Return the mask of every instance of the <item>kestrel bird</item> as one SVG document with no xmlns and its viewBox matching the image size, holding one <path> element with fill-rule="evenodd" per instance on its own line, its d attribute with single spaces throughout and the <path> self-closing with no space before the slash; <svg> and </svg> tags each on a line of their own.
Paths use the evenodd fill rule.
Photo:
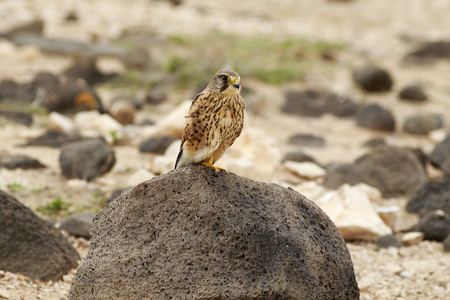
<svg viewBox="0 0 450 300">
<path fill-rule="evenodd" d="M 234 142 L 241 133 L 243 128 L 245 103 L 240 94 L 240 77 L 236 72 L 229 70 L 220 70 L 211 78 L 206 88 L 195 97 L 188 112 L 186 126 L 183 133 L 181 147 L 175 165 L 175 169 L 191 165 L 202 164 L 215 170 L 216 173 L 223 169 L 214 165 L 215 162 L 221 158 L 224 153 Z"/>
</svg>

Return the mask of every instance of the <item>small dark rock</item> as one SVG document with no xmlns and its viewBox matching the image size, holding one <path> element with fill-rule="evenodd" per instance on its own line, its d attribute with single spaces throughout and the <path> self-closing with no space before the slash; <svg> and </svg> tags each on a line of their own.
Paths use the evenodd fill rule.
<svg viewBox="0 0 450 300">
<path fill-rule="evenodd" d="M 298 145 L 306 147 L 321 147 L 325 146 L 325 140 L 321 137 L 316 136 L 309 134 L 298 134 L 291 136 L 288 141 L 288 143 L 294 145 Z"/>
<path fill-rule="evenodd" d="M 5 79 L 0 82 L 0 100 L 6 101 L 6 100 L 16 105 L 19 104 L 28 104 L 32 102 L 35 98 L 36 94 L 31 85 L 26 83 L 24 84 L 19 84 L 12 80 Z"/>
<path fill-rule="evenodd" d="M 148 47 L 144 45 L 137 44 L 137 45 L 130 50 L 125 53 L 124 54 L 121 59 L 126 68 L 131 69 L 135 69 L 139 70 L 144 71 L 148 69 L 150 64 L 150 55 Z"/>
<path fill-rule="evenodd" d="M 441 210 L 450 215 L 450 177 L 445 179 L 436 181 L 430 181 L 421 187 L 417 192 L 408 202 L 405 209 L 409 212 L 418 214 L 423 215 L 431 211 L 437 210 Z"/>
<path fill-rule="evenodd" d="M 45 168 L 46 166 L 41 163 L 36 159 L 27 156 L 21 155 L 0 155 L 0 168 L 15 169 L 36 169 Z"/>
<path fill-rule="evenodd" d="M 161 137 L 156 137 L 147 139 L 142 142 L 139 146 L 139 151 L 145 153 L 147 153 L 164 154 L 166 150 L 177 138 L 176 138 L 172 136 L 165 136 Z"/>
<path fill-rule="evenodd" d="M 385 235 L 380 237 L 375 241 L 375 245 L 376 245 L 381 248 L 386 248 L 393 247 L 398 248 L 402 245 L 395 235 Z"/>
<path fill-rule="evenodd" d="M 420 114 L 413 116 L 409 117 L 405 120 L 403 128 L 407 132 L 412 134 L 421 135 L 426 135 L 432 131 L 436 129 L 442 128 L 444 122 L 441 115 L 432 113 L 426 114 Z"/>
<path fill-rule="evenodd" d="M 284 112 L 291 114 L 298 114 L 303 116 L 318 117 L 326 113 L 330 113 L 339 117 L 350 117 L 356 114 L 359 106 L 349 99 L 331 93 L 315 91 L 316 90 L 308 90 L 301 92 L 287 90 L 285 97 L 285 101 L 281 109 Z"/>
<path fill-rule="evenodd" d="M 60 231 L 41 219 L 28 208 L 23 205 L 12 196 L 0 190 L 0 226 L 1 230 L 0 237 L 0 269 L 11 272 L 25 275 L 33 279 L 37 279 L 47 281 L 51 280 L 55 281 L 59 280 L 72 269 L 77 267 L 79 258 L 77 251 L 73 248 L 68 240 L 64 237 Z"/>
<path fill-rule="evenodd" d="M 308 155 L 301 151 L 293 151 L 295 152 L 290 152 L 286 154 L 287 155 L 283 158 L 282 162 L 286 161 L 303 162 L 311 162 L 315 163 L 320 166 L 320 164 L 316 162 L 316 160 L 312 157 Z"/>
<path fill-rule="evenodd" d="M 450 233 L 450 214 L 446 213 L 441 210 L 436 210 L 434 211 L 430 211 L 423 216 L 417 224 L 410 229 L 410 231 L 419 231 L 424 233 L 424 240 L 430 240 L 443 241 Z"/>
<path fill-rule="evenodd" d="M 61 222 L 59 228 L 69 233 L 70 235 L 82 237 L 89 239 L 90 237 L 90 231 L 93 223 L 93 219 L 97 213 L 89 212 L 82 212 L 80 213 L 76 213 L 70 216 Z"/>
<path fill-rule="evenodd" d="M 1 117 L 13 122 L 24 125 L 29 126 L 32 124 L 33 120 L 31 114 L 23 112 L 18 111 L 4 110 L 0 110 L 0 117 Z"/>
<path fill-rule="evenodd" d="M 167 88 L 162 86 L 155 88 L 148 91 L 145 96 L 145 103 L 156 105 L 161 103 L 167 99 Z"/>
<path fill-rule="evenodd" d="M 73 10 L 71 10 L 67 12 L 64 18 L 65 21 L 68 22 L 78 22 L 79 18 L 77 11 Z"/>
<path fill-rule="evenodd" d="M 94 85 L 103 82 L 115 75 L 105 75 L 98 70 L 96 65 L 97 57 L 91 54 L 82 53 L 78 53 L 73 56 L 73 62 L 71 66 L 62 73 L 69 78 L 78 79 L 80 78 L 85 80 L 89 85 Z"/>
<path fill-rule="evenodd" d="M 73 78 L 67 78 L 61 81 L 60 87 L 58 93 L 58 97 L 55 102 L 43 102 L 44 106 L 50 111 L 56 111 L 60 113 L 74 113 L 82 111 L 97 110 L 103 114 L 105 111 L 100 99 L 92 87 L 84 80 L 80 78 L 77 79 Z"/>
<path fill-rule="evenodd" d="M 393 85 L 393 81 L 391 77 L 387 71 L 383 69 L 377 67 L 371 66 L 366 66 L 353 71 L 353 77 L 354 81 L 364 90 L 368 92 L 382 92 L 389 91 Z"/>
<path fill-rule="evenodd" d="M 441 59 L 450 59 L 450 41 L 440 41 L 436 42 L 428 42 L 421 44 L 417 49 L 410 53 L 405 56 L 404 60 L 407 62 L 419 63 L 428 62 L 432 60 Z"/>
<path fill-rule="evenodd" d="M 429 157 L 431 164 L 437 168 L 438 168 L 445 172 L 443 173 L 450 174 L 450 134 L 446 139 L 437 145 L 436 146 L 432 152 Z"/>
<path fill-rule="evenodd" d="M 412 102 L 420 102 L 425 101 L 427 100 L 427 96 L 423 90 L 421 86 L 415 85 L 411 85 L 404 87 L 399 93 L 399 97 L 400 99 Z"/>
<path fill-rule="evenodd" d="M 359 126 L 375 130 L 386 131 L 395 131 L 395 120 L 393 114 L 388 110 L 376 104 L 371 104 L 360 108 L 356 116 L 357 123 Z"/>
<path fill-rule="evenodd" d="M 80 137 L 78 136 L 70 136 L 67 134 L 63 132 L 55 130 L 49 130 L 44 133 L 44 134 L 40 136 L 30 140 L 25 144 L 22 146 L 46 146 L 51 147 L 58 148 L 67 143 L 75 141 L 80 139 Z"/>
<path fill-rule="evenodd" d="M 374 148 L 371 152 L 359 158 L 352 164 L 336 164 L 329 167 L 327 173 L 324 183 L 326 187 L 335 189 L 345 183 L 355 185 L 362 182 L 375 187 L 379 189 L 385 198 L 409 195 L 415 194 L 420 187 L 426 182 L 425 172 L 422 165 L 416 155 L 410 149 L 387 146 L 379 146 Z"/>
<path fill-rule="evenodd" d="M 150 126 L 155 125 L 155 122 L 151 120 L 147 119 L 138 124 L 141 126 Z"/>
<path fill-rule="evenodd" d="M 382 145 L 386 145 L 386 143 L 384 139 L 382 138 L 374 138 L 367 141 L 363 144 L 363 146 L 371 148 Z"/>
<path fill-rule="evenodd" d="M 116 162 L 114 150 L 106 144 L 103 140 L 97 139 L 87 139 L 66 144 L 62 147 L 59 159 L 62 172 L 62 175 L 67 178 L 77 178 L 89 181 L 110 171 Z"/>
<path fill-rule="evenodd" d="M 450 234 L 444 239 L 443 244 L 444 252 L 450 252 Z"/>
</svg>

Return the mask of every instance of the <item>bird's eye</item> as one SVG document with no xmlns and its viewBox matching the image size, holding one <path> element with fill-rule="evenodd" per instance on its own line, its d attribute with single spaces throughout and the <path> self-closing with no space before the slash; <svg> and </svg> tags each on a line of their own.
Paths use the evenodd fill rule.
<svg viewBox="0 0 450 300">
<path fill-rule="evenodd" d="M 230 80 L 229 76 L 226 75 L 222 75 L 221 77 L 222 81 L 226 82 Z"/>
</svg>

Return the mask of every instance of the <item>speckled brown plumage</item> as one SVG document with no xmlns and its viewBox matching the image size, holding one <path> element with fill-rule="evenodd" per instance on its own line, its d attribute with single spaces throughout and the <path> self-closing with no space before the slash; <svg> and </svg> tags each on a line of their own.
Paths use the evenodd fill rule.
<svg viewBox="0 0 450 300">
<path fill-rule="evenodd" d="M 217 172 L 222 169 L 213 165 L 216 161 L 222 157 L 226 149 L 230 147 L 241 133 L 243 128 L 245 103 L 240 94 L 240 77 L 236 72 L 229 70 L 220 70 L 211 78 L 206 88 L 199 94 L 194 99 L 187 116 L 187 122 L 182 137 L 182 142 L 175 166 L 175 169 L 186 166 L 196 164 L 203 164 L 212 168 Z"/>
</svg>

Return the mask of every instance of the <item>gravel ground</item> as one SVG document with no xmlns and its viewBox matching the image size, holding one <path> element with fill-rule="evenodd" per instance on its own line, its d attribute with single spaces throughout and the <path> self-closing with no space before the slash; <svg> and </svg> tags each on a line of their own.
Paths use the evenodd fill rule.
<svg viewBox="0 0 450 300">
<path fill-rule="evenodd" d="M 184 5 L 174 7 L 165 1 L 134 0 L 132 5 L 123 0 L 68 1 L 46 0 L 2 0 L 0 4 L 0 32 L 37 17 L 41 17 L 46 21 L 45 36 L 53 38 L 69 38 L 86 41 L 96 38 L 103 42 L 116 38 L 126 29 L 140 28 L 152 31 L 162 36 L 174 33 L 203 34 L 213 29 L 242 34 L 295 35 L 313 39 L 322 39 L 347 43 L 350 47 L 339 58 L 340 69 L 330 74 L 325 70 L 316 70 L 295 87 L 318 86 L 373 102 L 378 102 L 392 110 L 400 124 L 405 117 L 420 110 L 442 113 L 447 122 L 450 118 L 449 83 L 450 63 L 441 61 L 430 67 L 414 67 L 401 65 L 401 58 L 420 41 L 450 38 L 450 2 L 445 0 L 409 0 L 387 1 L 354 0 L 349 2 L 306 0 L 248 0 L 235 5 L 225 2 L 203 0 L 185 1 Z M 348 244 L 354 263 L 362 299 L 450 299 L 450 253 L 443 253 L 442 244 L 433 242 L 423 242 L 418 245 L 396 249 L 378 249 L 373 244 L 355 243 Z M 79 206 L 88 204 L 97 188 L 109 194 L 119 182 L 123 182 L 139 167 L 149 165 L 149 156 L 138 153 L 135 147 L 128 146 L 116 147 L 117 163 L 111 173 L 91 183 L 72 181 L 68 182 L 60 176 L 57 158 L 58 149 L 21 148 L 17 145 L 42 132 L 46 119 L 42 116 L 32 128 L 16 125 L 0 127 L 0 153 L 25 154 L 38 158 L 49 167 L 42 171 L 0 170 L 0 188 L 5 189 L 9 183 L 20 182 L 29 189 L 13 194 L 33 210 L 59 195 Z M 390 135 L 375 133 L 356 127 L 353 121 L 326 116 L 319 119 L 298 120 L 298 118 L 272 113 L 279 110 L 283 96 L 280 88 L 249 81 L 253 88 L 258 88 L 264 106 L 260 115 L 251 117 L 248 122 L 263 129 L 278 142 L 281 151 L 289 150 L 284 141 L 299 128 L 308 128 L 310 133 L 327 137 L 327 147 L 312 150 L 322 163 L 338 160 L 351 161 L 363 153 L 362 142 L 374 137 L 385 137 L 390 144 L 419 147 L 428 153 L 434 146 L 434 142 L 426 137 L 414 137 L 397 132 Z M 45 55 L 31 45 L 18 48 L 9 42 L 0 39 L 0 79 L 12 78 L 22 82 L 28 81 L 39 71 L 59 72 L 68 66 L 70 59 L 66 57 Z M 23 276 L 0 271 L 0 299 L 58 299 L 65 298 L 75 271 L 65 276 L 62 281 L 45 283 L 33 281 Z M 391 71 L 395 76 L 396 87 L 392 93 L 366 97 L 354 87 L 350 75 L 352 68 L 368 62 L 379 64 Z M 412 82 L 419 82 L 425 85 L 431 100 L 424 106 L 413 106 L 399 102 L 396 97 L 399 87 Z M 168 103 L 154 112 L 155 116 L 163 115 L 172 109 L 179 100 L 191 95 L 191 91 L 171 93 Z M 61 21 L 70 10 L 77 10 L 81 20 L 75 24 L 66 24 Z M 87 254 L 88 240 L 70 238 L 83 257 Z M 285 175 L 281 171 L 272 178 L 255 178 L 262 180 L 283 180 Z M 39 193 L 29 192 L 33 187 L 47 187 Z M 108 96 L 110 92 L 100 88 L 100 94 Z"/>
</svg>

